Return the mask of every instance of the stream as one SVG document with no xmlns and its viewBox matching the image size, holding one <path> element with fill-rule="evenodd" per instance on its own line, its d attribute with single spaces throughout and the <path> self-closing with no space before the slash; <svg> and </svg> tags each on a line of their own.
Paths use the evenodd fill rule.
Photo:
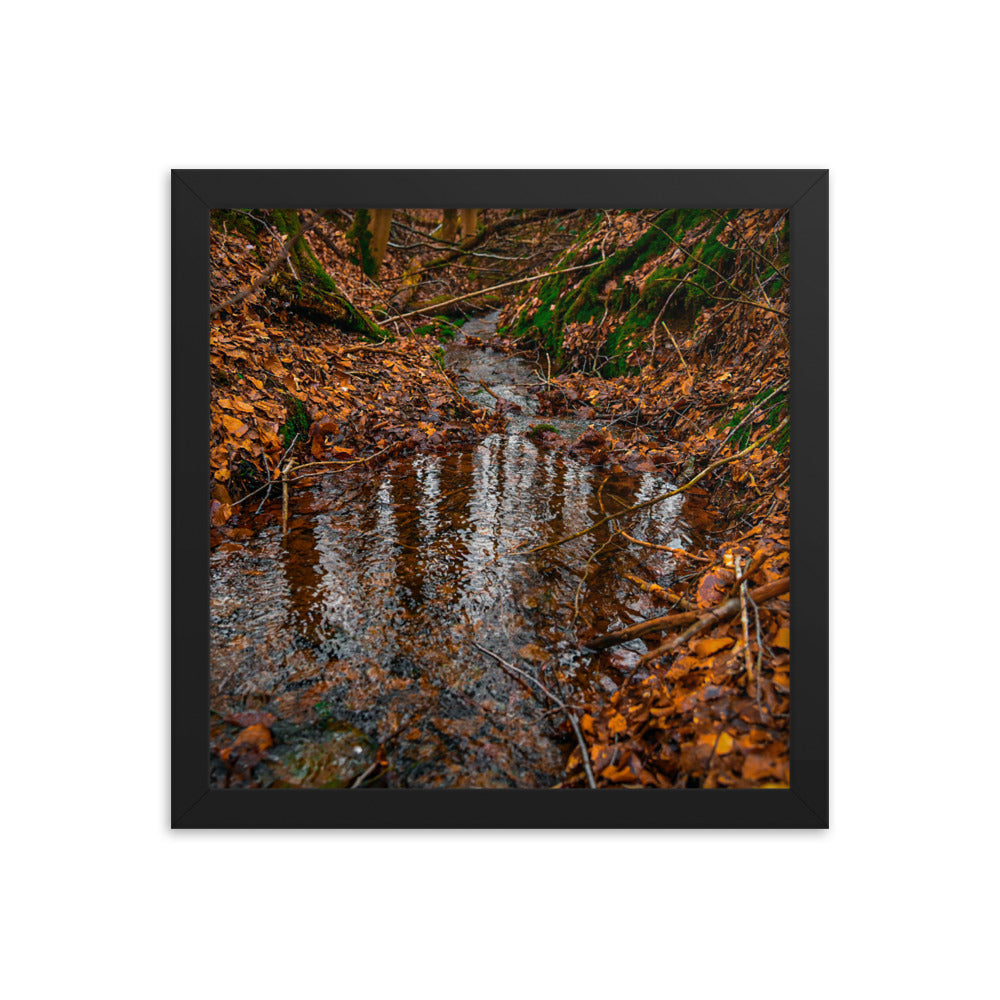
<svg viewBox="0 0 1000 1000">
<path fill-rule="evenodd" d="M 243 519 L 238 535 L 214 546 L 211 557 L 211 739 L 218 746 L 229 745 L 240 727 L 226 718 L 244 711 L 270 712 L 275 743 L 255 772 L 264 787 L 339 787 L 372 781 L 384 787 L 549 787 L 559 782 L 574 735 L 543 694 L 478 647 L 488 650 L 572 703 L 576 694 L 613 693 L 639 654 L 625 647 L 598 655 L 579 650 L 574 636 L 582 622 L 604 632 L 664 612 L 625 573 L 667 586 L 675 573 L 672 554 L 609 540 L 607 527 L 533 557 L 504 556 L 516 547 L 530 548 L 585 528 L 601 517 L 597 492 L 608 471 L 529 438 L 530 427 L 543 420 L 571 442 L 587 429 L 587 421 L 535 416 L 536 368 L 518 358 L 465 342 L 467 337 L 490 337 L 497 318 L 495 314 L 471 320 L 445 354 L 449 373 L 461 392 L 486 409 L 498 405 L 479 383 L 521 410 L 508 412 L 505 430 L 444 454 L 419 454 L 393 460 L 373 472 L 358 468 L 316 478 L 292 491 L 288 536 L 282 539 L 280 498 Z M 685 548 L 691 541 L 679 496 L 629 517 L 628 532 L 653 543 Z M 609 477 L 603 491 L 604 505 L 636 504 L 671 488 L 660 474 L 619 474 Z M 232 779 L 213 757 L 211 781 L 220 788 Z M 582 572 L 597 548 L 608 544 L 582 581 Z"/>
</svg>

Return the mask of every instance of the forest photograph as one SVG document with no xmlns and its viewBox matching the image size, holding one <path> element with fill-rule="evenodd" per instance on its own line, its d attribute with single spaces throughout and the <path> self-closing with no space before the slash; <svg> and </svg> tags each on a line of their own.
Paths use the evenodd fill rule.
<svg viewBox="0 0 1000 1000">
<path fill-rule="evenodd" d="M 790 246 L 788 211 L 762 208 L 247 208 L 212 209 L 210 221 L 210 552 L 209 781 L 211 789 L 787 789 L 790 782 Z"/>
</svg>

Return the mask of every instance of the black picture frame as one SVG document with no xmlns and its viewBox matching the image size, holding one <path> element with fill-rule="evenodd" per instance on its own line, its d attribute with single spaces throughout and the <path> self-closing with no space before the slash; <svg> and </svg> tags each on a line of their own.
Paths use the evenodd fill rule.
<svg viewBox="0 0 1000 1000">
<path fill-rule="evenodd" d="M 828 828 L 828 485 L 829 172 L 825 170 L 180 170 L 172 171 L 171 577 L 171 826 L 177 828 Z M 494 789 L 222 790 L 209 788 L 209 277 L 209 211 L 218 207 L 457 207 L 471 204 L 483 207 L 572 208 L 784 208 L 790 210 L 791 294 L 791 600 L 794 640 L 789 789 L 637 790 L 568 790 Z"/>
</svg>

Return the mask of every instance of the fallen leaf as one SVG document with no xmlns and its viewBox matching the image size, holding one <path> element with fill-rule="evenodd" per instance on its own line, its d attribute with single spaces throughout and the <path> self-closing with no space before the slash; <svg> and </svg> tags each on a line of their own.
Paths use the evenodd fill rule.
<svg viewBox="0 0 1000 1000">
<path fill-rule="evenodd" d="M 615 734 L 625 732 L 627 728 L 627 722 L 624 716 L 617 712 L 613 714 L 608 722 L 608 728 L 611 733 Z"/>
<path fill-rule="evenodd" d="M 215 499 L 211 503 L 211 524 L 217 528 L 227 522 L 231 515 L 231 505 L 227 503 L 222 503 Z"/>
<path fill-rule="evenodd" d="M 223 424 L 227 430 L 235 436 L 239 437 L 246 433 L 249 428 L 247 424 L 237 418 L 224 413 L 221 418 Z"/>
<path fill-rule="evenodd" d="M 729 733 L 724 731 L 720 734 L 711 733 L 707 733 L 700 736 L 698 742 L 703 745 L 716 748 L 715 752 L 717 756 L 727 755 L 732 751 L 734 744 L 733 738 Z"/>
<path fill-rule="evenodd" d="M 696 657 L 702 658 L 733 645 L 736 640 L 729 636 L 718 638 L 708 638 L 694 641 L 692 649 Z"/>
<path fill-rule="evenodd" d="M 224 761 L 229 762 L 231 758 L 235 758 L 241 766 L 252 767 L 258 762 L 262 754 L 273 745 L 273 739 L 269 728 L 261 723 L 257 723 L 247 727 L 238 734 L 233 744 L 228 748 L 221 751 L 219 755 Z"/>
</svg>

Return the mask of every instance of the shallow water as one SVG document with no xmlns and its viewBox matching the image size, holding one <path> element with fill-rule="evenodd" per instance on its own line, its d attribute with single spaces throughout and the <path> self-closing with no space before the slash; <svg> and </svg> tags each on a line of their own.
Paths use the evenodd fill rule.
<svg viewBox="0 0 1000 1000">
<path fill-rule="evenodd" d="M 213 549 L 211 690 L 214 740 L 222 746 L 236 729 L 219 721 L 230 713 L 258 708 L 275 714 L 275 746 L 256 774 L 264 784 L 334 787 L 371 776 L 390 786 L 546 787 L 559 781 L 572 734 L 544 696 L 476 646 L 483 646 L 572 703 L 575 693 L 599 688 L 611 693 L 636 655 L 622 650 L 599 657 L 577 650 L 573 636 L 582 622 L 604 631 L 658 612 L 623 573 L 667 585 L 675 569 L 670 553 L 622 546 L 603 528 L 549 552 L 526 557 L 508 554 L 581 530 L 602 516 L 596 492 L 607 473 L 560 451 L 549 450 L 524 435 L 532 421 L 531 386 L 539 377 L 527 363 L 484 348 L 456 344 L 446 352 L 450 371 L 459 388 L 481 405 L 495 405 L 479 381 L 526 412 L 509 415 L 506 430 L 444 455 L 418 455 L 393 461 L 375 471 L 325 476 L 292 491 L 288 536 L 281 537 L 280 504 L 266 507 L 249 522 L 250 536 Z M 691 541 L 680 519 L 682 497 L 631 517 L 629 532 L 653 542 L 682 547 Z M 638 503 L 670 488 L 661 475 L 610 476 L 602 491 L 605 505 Z M 572 440 L 586 424 L 546 418 Z M 464 329 L 475 336 L 493 329 L 489 318 Z M 590 557 L 603 545 L 586 578 L 581 577 Z M 212 780 L 226 780 L 217 765 Z"/>
</svg>

